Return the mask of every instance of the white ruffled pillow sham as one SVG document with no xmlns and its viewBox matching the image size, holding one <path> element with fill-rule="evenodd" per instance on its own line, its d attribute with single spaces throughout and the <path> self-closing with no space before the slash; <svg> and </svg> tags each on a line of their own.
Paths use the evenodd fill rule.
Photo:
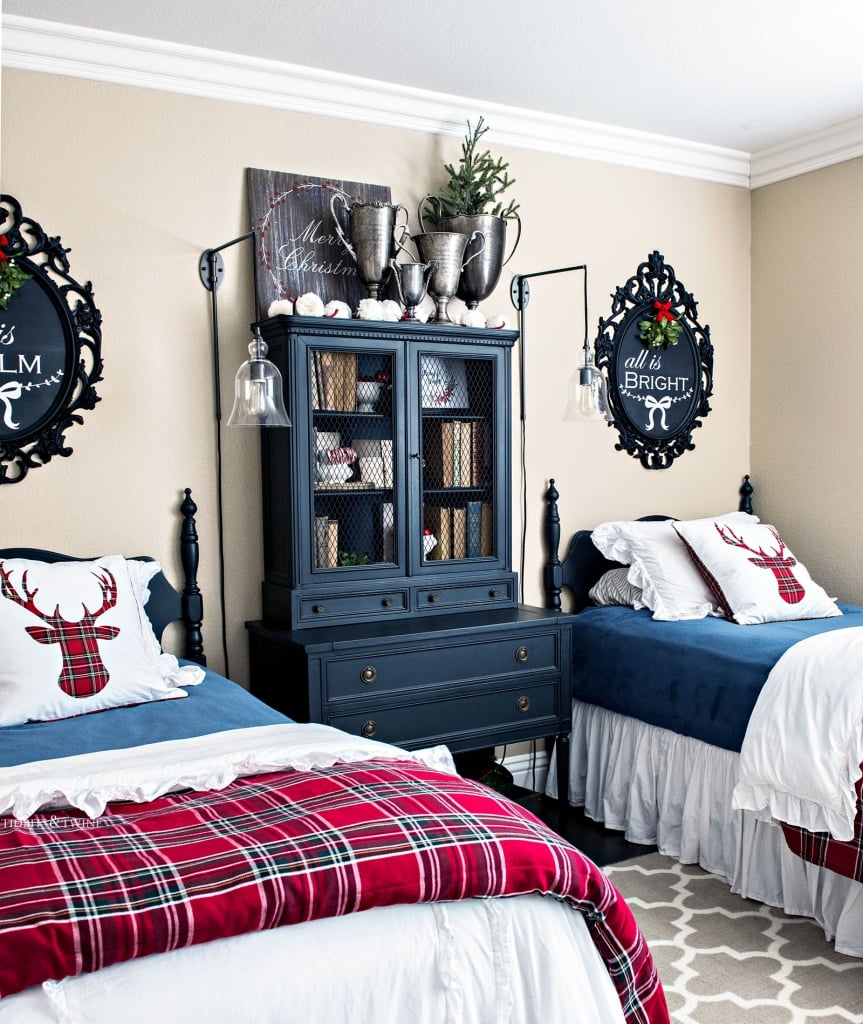
<svg viewBox="0 0 863 1024">
<path fill-rule="evenodd" d="M 591 536 L 596 548 L 607 558 L 628 566 L 627 580 L 641 591 L 644 605 L 652 611 L 654 620 L 674 621 L 723 615 L 723 611 L 674 527 L 672 519 L 645 521 L 612 521 L 601 524 L 594 529 Z M 689 522 L 758 523 L 758 518 L 747 513 L 735 512 L 704 520 L 694 520 Z"/>
</svg>

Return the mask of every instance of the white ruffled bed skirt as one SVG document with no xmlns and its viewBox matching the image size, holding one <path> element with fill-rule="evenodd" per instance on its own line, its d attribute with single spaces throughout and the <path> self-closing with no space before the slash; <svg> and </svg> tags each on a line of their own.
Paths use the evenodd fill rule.
<svg viewBox="0 0 863 1024">
<path fill-rule="evenodd" d="M 573 701 L 569 795 L 570 804 L 583 807 L 587 816 L 625 834 L 630 842 L 657 846 L 660 852 L 684 863 L 694 863 L 726 879 L 733 892 L 785 910 L 789 914 L 814 918 L 839 952 L 863 958 L 863 884 L 804 861 L 788 849 L 779 825 L 757 820 L 751 813 L 731 810 L 738 754 L 578 701 Z M 556 797 L 556 758 L 551 757 L 546 792 Z"/>
</svg>

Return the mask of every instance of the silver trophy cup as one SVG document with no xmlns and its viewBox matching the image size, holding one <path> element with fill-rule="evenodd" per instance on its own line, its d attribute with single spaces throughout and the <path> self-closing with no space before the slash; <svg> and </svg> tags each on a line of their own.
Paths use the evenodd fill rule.
<svg viewBox="0 0 863 1024">
<path fill-rule="evenodd" d="M 403 205 L 378 202 L 363 203 L 352 202 L 342 193 L 338 192 L 331 195 L 330 204 L 336 232 L 340 240 L 357 265 L 357 271 L 371 298 L 377 299 L 380 286 L 391 269 L 391 261 L 396 251 L 405 247 L 401 244 L 407 231 L 408 211 Z M 350 238 L 346 235 L 336 209 L 336 202 L 341 203 L 348 215 Z M 405 222 L 397 224 L 398 210 L 405 212 Z"/>
<path fill-rule="evenodd" d="M 470 235 L 457 232 L 435 231 L 418 234 L 413 237 L 422 261 L 435 264 L 428 285 L 428 291 L 435 302 L 435 315 L 430 319 L 430 323 L 453 323 L 447 312 L 448 302 L 456 292 L 463 269 L 483 251 L 485 241 L 482 233 L 477 231 Z M 463 256 L 469 243 L 476 240 L 482 241 L 480 246 L 466 261 Z"/>
<path fill-rule="evenodd" d="M 393 258 L 392 267 L 395 274 L 397 287 L 401 301 L 405 308 L 404 321 L 416 321 L 416 308 L 422 301 L 427 291 L 430 275 L 434 268 L 434 263 L 410 262 L 399 264 Z"/>
</svg>

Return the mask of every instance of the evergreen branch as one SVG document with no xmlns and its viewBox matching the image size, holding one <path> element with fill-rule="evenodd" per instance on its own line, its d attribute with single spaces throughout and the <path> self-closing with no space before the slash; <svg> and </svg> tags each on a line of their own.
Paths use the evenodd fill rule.
<svg viewBox="0 0 863 1024">
<path fill-rule="evenodd" d="M 473 215 L 488 213 L 506 218 L 514 217 L 520 205 L 513 199 L 505 207 L 498 197 L 516 182 L 508 174 L 509 165 L 501 158 L 495 159 L 489 151 L 477 152 L 479 142 L 489 129 L 481 115 L 474 129 L 467 120 L 468 133 L 462 141 L 460 162 L 457 168 L 449 162 L 443 166 L 450 179 L 440 189 L 438 195 L 442 216 Z"/>
</svg>

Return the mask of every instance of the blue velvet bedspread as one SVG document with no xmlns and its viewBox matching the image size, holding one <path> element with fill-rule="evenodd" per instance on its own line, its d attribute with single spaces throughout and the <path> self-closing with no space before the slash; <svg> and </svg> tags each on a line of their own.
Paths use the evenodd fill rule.
<svg viewBox="0 0 863 1024">
<path fill-rule="evenodd" d="M 258 700 L 236 683 L 208 670 L 203 683 L 187 688 L 188 697 L 104 710 L 59 721 L 26 723 L 0 729 L 0 767 L 108 749 L 119 749 L 165 740 L 185 738 L 233 729 L 288 722 L 286 717 Z"/>
<path fill-rule="evenodd" d="M 842 617 L 742 626 L 717 617 L 671 623 L 653 620 L 649 611 L 618 607 L 588 607 L 576 617 L 573 633 L 573 696 L 579 700 L 734 751 L 740 750 L 751 711 L 771 669 L 782 653 L 799 640 L 825 631 L 863 625 L 863 607 L 840 604 Z"/>
</svg>

